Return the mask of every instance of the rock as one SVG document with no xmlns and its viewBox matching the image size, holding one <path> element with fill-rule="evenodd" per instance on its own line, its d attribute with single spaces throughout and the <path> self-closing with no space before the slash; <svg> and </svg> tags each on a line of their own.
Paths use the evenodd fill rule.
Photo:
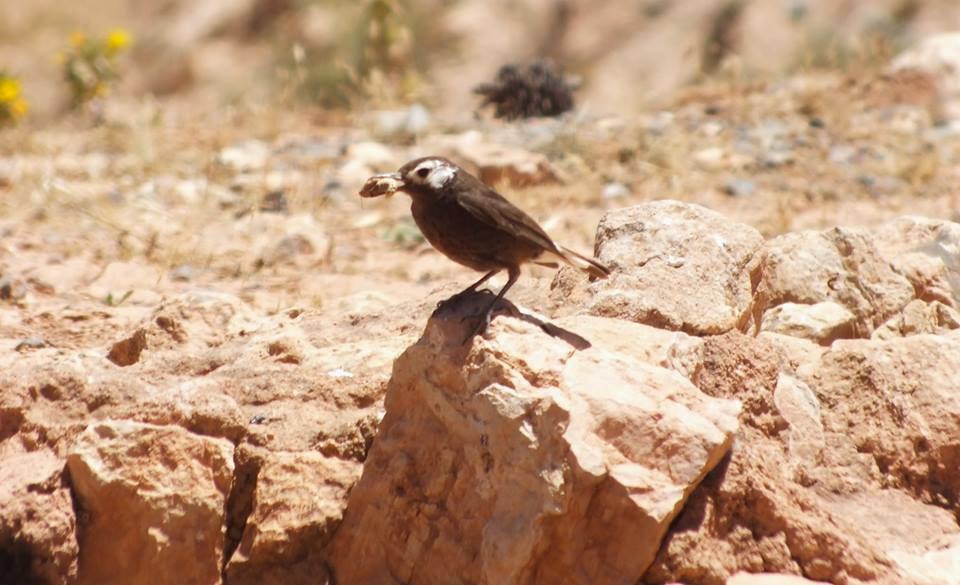
<svg viewBox="0 0 960 585">
<path fill-rule="evenodd" d="M 894 72 L 914 70 L 931 75 L 936 79 L 938 88 L 945 102 L 946 115 L 955 118 L 960 116 L 960 33 L 950 32 L 928 37 L 914 47 L 900 53 L 892 62 L 890 68 Z"/>
<path fill-rule="evenodd" d="M 826 445 L 819 401 L 809 386 L 798 378 L 781 371 L 778 376 L 773 395 L 773 404 L 778 415 L 783 419 L 787 426 L 785 433 L 785 444 L 791 463 L 795 462 L 799 465 L 817 465 L 817 455 Z"/>
<path fill-rule="evenodd" d="M 756 183 L 752 180 L 748 179 L 736 178 L 728 181 L 724 184 L 723 191 L 728 195 L 739 198 L 749 197 L 755 193 L 756 189 Z"/>
<path fill-rule="evenodd" d="M 191 264 L 182 264 L 175 267 L 170 271 L 169 276 L 171 280 L 179 282 L 188 282 L 194 279 L 197 271 Z"/>
<path fill-rule="evenodd" d="M 52 585 L 65 585 L 76 582 L 78 549 L 76 534 L 76 521 L 70 491 L 63 478 L 63 461 L 48 449 L 25 451 L 14 438 L 0 444 L 0 566 L 3 583 L 42 583 Z"/>
<path fill-rule="evenodd" d="M 146 336 L 146 332 L 142 329 L 138 329 L 133 335 L 114 344 L 111 348 L 107 356 L 110 361 L 119 366 L 123 367 L 132 365 L 139 361 L 141 352 L 147 347 Z"/>
<path fill-rule="evenodd" d="M 236 172 L 247 172 L 261 170 L 266 166 L 271 154 L 271 148 L 262 141 L 250 139 L 222 149 L 218 155 L 217 162 Z"/>
<path fill-rule="evenodd" d="M 430 127 L 431 117 L 429 110 L 421 104 L 414 104 L 404 110 L 384 110 L 373 113 L 374 131 L 379 136 L 396 139 L 405 139 L 421 135 Z"/>
<path fill-rule="evenodd" d="M 335 581 L 359 584 L 398 581 L 409 583 L 621 583 L 639 580 L 659 548 L 659 539 L 699 479 L 723 457 L 736 431 L 737 402 L 707 398 L 681 376 L 598 344 L 585 348 L 572 321 L 556 337 L 545 335 L 533 317 L 496 317 L 487 336 L 465 346 L 460 344 L 470 324 L 462 322 L 463 308 L 477 310 L 488 297 L 474 294 L 453 310 L 433 316 L 421 340 L 396 360 L 387 394 L 385 415 L 357 486 L 351 492 L 345 519 L 330 548 Z"/>
<path fill-rule="evenodd" d="M 353 196 L 372 174 L 396 170 L 402 163 L 394 154 L 390 148 L 377 142 L 356 142 L 347 146 L 344 155 L 346 160 L 336 171 L 335 180 L 346 187 L 347 191 Z"/>
<path fill-rule="evenodd" d="M 273 580 L 292 585 L 325 582 L 326 562 L 321 553 L 342 519 L 349 490 L 359 478 L 362 466 L 359 462 L 342 460 L 307 451 L 262 453 L 251 501 L 251 508 L 239 546 L 226 567 L 226 578 L 231 584 L 262 583 Z"/>
<path fill-rule="evenodd" d="M 811 304 L 784 303 L 764 312 L 761 331 L 767 331 L 809 339 L 823 345 L 829 345 L 837 339 L 854 337 L 856 317 L 844 307 L 834 302 L 823 302 Z"/>
<path fill-rule="evenodd" d="M 698 165 L 705 170 L 718 170 L 722 168 L 725 155 L 724 149 L 718 147 L 710 147 L 694 152 L 693 159 Z"/>
<path fill-rule="evenodd" d="M 191 254 L 198 258 L 209 259 L 209 263 L 203 267 L 211 272 L 234 273 L 242 267 L 252 270 L 262 269 L 264 256 L 278 260 L 272 253 L 294 251 L 301 247 L 296 242 L 308 243 L 316 255 L 323 256 L 330 250 L 330 239 L 325 228 L 309 213 L 285 213 L 248 213 L 233 220 L 215 222 L 198 231 L 190 240 Z M 299 266 L 318 261 L 312 254 L 301 257 L 283 257 Z M 288 238 L 287 242 L 294 245 L 287 249 L 278 248 L 278 244 Z"/>
<path fill-rule="evenodd" d="M 349 161 L 353 161 L 371 169 L 385 169 L 394 167 L 396 163 L 394 153 L 388 146 L 376 142 L 368 141 L 363 142 L 356 142 L 348 145 L 345 152 L 345 156 Z"/>
<path fill-rule="evenodd" d="M 960 312 L 938 301 L 928 303 L 917 298 L 906 305 L 901 312 L 890 319 L 873 332 L 871 337 L 875 339 L 886 339 L 926 333 L 941 333 L 960 328 Z"/>
<path fill-rule="evenodd" d="M 168 583 L 219 583 L 224 539 L 224 511 L 233 473 L 233 446 L 229 441 L 194 435 L 179 427 L 151 425 L 118 420 L 93 423 L 82 433 L 66 462 L 78 502 L 86 517 L 80 529 L 80 581 L 87 583 L 163 584 Z"/>
<path fill-rule="evenodd" d="M 616 182 L 612 182 L 605 184 L 601 192 L 602 199 L 616 199 L 628 196 L 632 194 L 631 189 L 622 183 Z"/>
<path fill-rule="evenodd" d="M 226 341 L 246 331 L 256 330 L 260 319 L 249 306 L 235 295 L 209 290 L 198 290 L 170 297 L 158 305 L 139 327 L 145 331 L 147 344 L 153 352 L 165 349 L 176 350 L 181 361 L 185 353 L 197 353 L 207 348 L 220 346 Z"/>
<path fill-rule="evenodd" d="M 275 190 L 267 193 L 262 199 L 259 206 L 259 211 L 266 213 L 282 213 L 284 214 L 289 212 L 289 203 L 286 196 L 282 190 Z"/>
<path fill-rule="evenodd" d="M 315 253 L 316 249 L 311 241 L 305 236 L 301 234 L 297 234 L 284 237 L 272 247 L 267 248 L 263 253 L 260 260 L 263 266 L 274 266 L 286 263 L 294 263 L 301 256 L 309 256 Z"/>
<path fill-rule="evenodd" d="M 713 396 L 741 398 L 744 404 L 738 441 L 729 458 L 701 483 L 674 524 L 652 567 L 643 578 L 645 583 L 676 581 L 720 584 L 739 571 L 788 573 L 826 582 L 950 583 L 950 568 L 960 550 L 960 532 L 955 519 L 958 474 L 956 425 L 960 403 L 948 388 L 957 377 L 960 360 L 959 336 L 940 337 L 920 335 L 883 342 L 868 340 L 838 340 L 811 365 L 790 373 L 793 352 L 777 345 L 782 336 L 765 333 L 760 339 L 732 333 L 706 339 L 698 385 Z"/>
<path fill-rule="evenodd" d="M 519 147 L 489 142 L 477 130 L 450 137 L 446 142 L 446 150 L 452 151 L 452 155 L 467 169 L 474 173 L 484 184 L 496 186 L 501 183 L 518 188 L 562 182 L 557 170 L 550 164 L 544 155 L 531 152 Z"/>
<path fill-rule="evenodd" d="M 32 336 L 23 339 L 18 342 L 14 349 L 16 351 L 24 351 L 32 349 L 40 349 L 49 346 L 49 343 L 42 337 L 36 336 Z"/>
<path fill-rule="evenodd" d="M 824 420 L 826 430 L 845 434 L 861 454 L 871 459 L 886 485 L 910 491 L 926 502 L 941 502 L 952 507 L 960 504 L 960 437 L 956 430 L 960 415 L 960 400 L 954 388 L 954 381 L 960 378 L 960 338 L 925 335 L 918 335 L 881 342 L 850 340 L 837 342 L 824 357 L 812 383 L 826 409 Z M 860 413 L 871 413 L 867 418 Z"/>
<path fill-rule="evenodd" d="M 705 171 L 736 170 L 742 169 L 746 167 L 752 162 L 752 158 L 746 155 L 727 151 L 719 146 L 703 148 L 693 153 L 693 160 L 699 168 Z"/>
<path fill-rule="evenodd" d="M 555 320 L 555 324 L 575 332 L 587 339 L 590 343 L 616 353 L 624 354 L 648 364 L 672 370 L 695 382 L 702 367 L 704 339 L 679 332 L 666 330 L 622 320 L 586 315 L 575 315 Z"/>
<path fill-rule="evenodd" d="M 725 585 L 828 585 L 824 582 L 820 581 L 813 581 L 796 575 L 767 573 L 752 573 L 740 572 L 728 578 Z"/>
<path fill-rule="evenodd" d="M 619 318 L 695 335 L 717 334 L 736 328 L 747 321 L 752 298 L 751 274 L 753 257 L 763 244 L 762 236 L 750 226 L 731 222 L 716 213 L 696 205 L 666 200 L 613 211 L 606 214 L 598 227 L 596 248 L 600 259 L 613 269 L 613 275 L 590 285 L 590 298 L 581 290 L 567 291 L 562 270 L 555 285 L 558 293 L 570 300 L 584 304 L 591 314 Z"/>
<path fill-rule="evenodd" d="M 939 302 L 955 309 L 960 308 L 960 223 L 912 216 L 905 216 L 883 224 L 874 232 L 878 249 L 890 262 L 893 269 L 907 278 L 916 290 L 916 297 L 927 302 Z"/>
<path fill-rule="evenodd" d="M 25 298 L 29 292 L 27 286 L 20 280 L 7 275 L 0 275 L 0 300 L 11 302 L 18 302 Z"/>
<path fill-rule="evenodd" d="M 914 288 L 906 278 L 891 268 L 890 263 L 879 254 L 873 237 L 863 231 L 839 228 L 821 232 L 809 231 L 789 233 L 770 240 L 765 244 L 759 271 L 759 280 L 754 311 L 758 316 L 783 303 L 814 304 L 830 302 L 843 306 L 856 317 L 852 325 L 852 336 L 867 337 L 885 321 L 904 308 L 914 297 Z"/>
</svg>

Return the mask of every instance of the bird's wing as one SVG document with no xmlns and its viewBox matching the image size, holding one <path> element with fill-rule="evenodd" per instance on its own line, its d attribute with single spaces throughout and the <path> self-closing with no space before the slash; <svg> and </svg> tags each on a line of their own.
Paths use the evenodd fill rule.
<svg viewBox="0 0 960 585">
<path fill-rule="evenodd" d="M 531 218 L 501 195 L 477 180 L 477 188 L 467 189 L 460 193 L 456 198 L 457 203 L 472 215 L 481 221 L 490 226 L 515 235 L 536 245 L 547 251 L 559 252 L 557 246 L 538 224 Z"/>
</svg>

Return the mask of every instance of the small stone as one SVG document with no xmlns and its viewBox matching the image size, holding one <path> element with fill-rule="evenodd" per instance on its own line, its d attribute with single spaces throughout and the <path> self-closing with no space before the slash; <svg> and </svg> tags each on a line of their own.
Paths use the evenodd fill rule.
<svg viewBox="0 0 960 585">
<path fill-rule="evenodd" d="M 479 132 L 469 131 L 452 138 L 452 149 L 458 157 L 470 167 L 476 168 L 478 178 L 487 185 L 503 183 L 517 188 L 563 182 L 558 172 L 543 154 L 529 151 L 523 148 L 487 141 Z"/>
<path fill-rule="evenodd" d="M 270 213 L 287 213 L 289 210 L 289 206 L 288 201 L 283 191 L 276 190 L 278 191 L 273 191 L 264 196 L 259 207 L 260 211 Z"/>
<path fill-rule="evenodd" d="M 133 335 L 114 344 L 111 349 L 107 357 L 110 361 L 119 366 L 124 367 L 132 365 L 138 362 L 142 352 L 147 346 L 146 332 L 142 329 L 138 329 Z"/>
<path fill-rule="evenodd" d="M 829 152 L 828 158 L 831 163 L 838 164 L 850 164 L 858 154 L 856 148 L 848 145 L 839 145 L 831 148 Z"/>
<path fill-rule="evenodd" d="M 431 120 L 429 110 L 420 104 L 414 104 L 405 110 L 388 110 L 376 112 L 374 121 L 376 134 L 386 137 L 395 137 L 416 136 L 422 134 L 429 128 Z"/>
<path fill-rule="evenodd" d="M 266 143 L 256 140 L 248 140 L 223 149 L 218 156 L 219 163 L 236 171 L 249 171 L 261 169 L 265 167 L 270 155 L 270 149 Z"/>
<path fill-rule="evenodd" d="M 414 104 L 407 110 L 407 114 L 404 128 L 407 133 L 412 135 L 421 134 L 427 130 L 431 121 L 431 116 L 429 110 L 421 104 Z"/>
<path fill-rule="evenodd" d="M 390 148 L 377 142 L 366 141 L 364 142 L 357 142 L 348 146 L 345 153 L 346 158 L 363 165 L 375 168 L 393 167 L 394 159 L 394 154 Z"/>
<path fill-rule="evenodd" d="M 314 244 L 306 237 L 300 234 L 292 234 L 281 239 L 276 245 L 265 252 L 261 258 L 262 265 L 267 266 L 271 266 L 292 261 L 297 256 L 314 254 L 316 251 Z"/>
<path fill-rule="evenodd" d="M 195 271 L 191 265 L 187 264 L 181 264 L 173 269 L 170 274 L 170 278 L 175 281 L 185 282 L 193 279 Z"/>
<path fill-rule="evenodd" d="M 27 293 L 27 288 L 21 281 L 16 280 L 9 276 L 0 277 L 0 300 L 16 301 L 25 297 Z"/>
<path fill-rule="evenodd" d="M 38 349 L 46 347 L 50 344 L 43 338 L 38 336 L 32 336 L 22 339 L 15 347 L 15 351 L 21 351 L 29 349 Z"/>
<path fill-rule="evenodd" d="M 788 150 L 781 149 L 768 152 L 761 157 L 761 164 L 766 168 L 775 168 L 793 163 L 795 159 L 794 155 Z"/>
<path fill-rule="evenodd" d="M 619 182 L 610 182 L 603 186 L 602 193 L 602 197 L 605 199 L 615 199 L 625 197 L 633 194 L 629 187 Z"/>
<path fill-rule="evenodd" d="M 698 166 L 706 170 L 715 170 L 719 169 L 723 166 L 724 152 L 722 148 L 718 147 L 709 147 L 696 152 L 694 155 L 694 160 Z"/>
<path fill-rule="evenodd" d="M 756 186 L 755 182 L 749 179 L 736 178 L 725 183 L 722 190 L 728 195 L 735 197 L 748 197 L 754 194 L 756 190 Z"/>
</svg>

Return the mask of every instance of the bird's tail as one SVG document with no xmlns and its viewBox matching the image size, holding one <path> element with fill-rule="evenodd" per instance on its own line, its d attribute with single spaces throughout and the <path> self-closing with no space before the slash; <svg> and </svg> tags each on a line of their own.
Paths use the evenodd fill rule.
<svg viewBox="0 0 960 585">
<path fill-rule="evenodd" d="M 607 278 L 610 274 L 610 269 L 594 258 L 587 257 L 567 248 L 562 246 L 558 246 L 559 253 L 560 258 L 566 263 L 587 273 L 592 277 L 601 278 Z"/>
</svg>

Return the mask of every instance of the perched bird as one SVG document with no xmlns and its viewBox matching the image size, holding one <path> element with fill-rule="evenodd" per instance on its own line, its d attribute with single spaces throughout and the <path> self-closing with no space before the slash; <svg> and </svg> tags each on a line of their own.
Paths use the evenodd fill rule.
<svg viewBox="0 0 960 585">
<path fill-rule="evenodd" d="M 556 268 L 561 261 L 598 278 L 608 277 L 610 270 L 597 260 L 577 253 L 555 243 L 535 221 L 497 192 L 452 162 L 442 157 L 425 157 L 408 162 L 396 172 L 376 175 L 369 178 L 359 193 L 361 197 L 375 197 L 403 191 L 412 197 L 411 211 L 414 219 L 423 234 L 433 247 L 453 261 L 478 271 L 485 272 L 484 276 L 448 301 L 474 291 L 482 284 L 502 270 L 507 270 L 508 280 L 487 309 L 471 335 L 483 333 L 489 324 L 495 306 L 519 278 L 521 265 L 530 262 Z"/>
</svg>

